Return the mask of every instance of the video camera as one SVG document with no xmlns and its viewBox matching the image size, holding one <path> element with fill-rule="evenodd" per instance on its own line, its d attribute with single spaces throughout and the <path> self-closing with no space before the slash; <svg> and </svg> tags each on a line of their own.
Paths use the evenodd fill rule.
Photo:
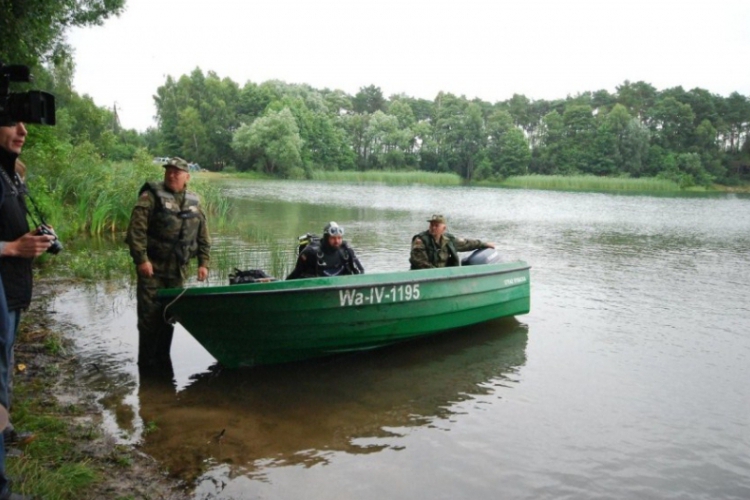
<svg viewBox="0 0 750 500">
<path fill-rule="evenodd" d="M 23 65 L 7 65 L 0 61 L 0 126 L 10 126 L 18 122 L 51 125 L 56 125 L 54 95 L 43 91 L 9 92 L 10 82 L 31 82 L 32 78 L 29 68 Z"/>
</svg>

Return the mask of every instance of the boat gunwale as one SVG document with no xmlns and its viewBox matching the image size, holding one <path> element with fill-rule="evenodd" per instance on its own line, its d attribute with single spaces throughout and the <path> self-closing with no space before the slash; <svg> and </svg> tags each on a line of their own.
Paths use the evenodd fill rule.
<svg viewBox="0 0 750 500">
<path fill-rule="evenodd" d="M 531 266 L 526 264 L 501 270 L 495 269 L 463 275 L 451 275 L 435 277 L 429 277 L 413 280 L 401 280 L 372 283 L 340 285 L 317 285 L 306 287 L 299 287 L 264 290 L 235 290 L 239 285 L 221 285 L 217 287 L 193 287 L 189 288 L 160 290 L 158 299 L 173 299 L 177 296 L 185 297 L 198 297 L 205 298 L 229 295 L 233 296 L 254 295 L 268 295 L 290 293 L 301 293 L 321 291 L 333 291 L 365 286 L 384 286 L 395 285 L 406 281 L 423 283 L 482 277 L 495 274 L 499 275 L 513 272 L 530 270 Z M 415 272 L 413 270 L 391 272 L 390 274 L 409 274 Z M 211 288 L 217 289 L 231 288 L 225 291 L 212 291 Z M 250 285 L 263 285 L 268 283 L 251 283 Z M 375 273 L 368 276 L 379 274 Z M 495 267 L 493 265 L 486 266 Z"/>
</svg>

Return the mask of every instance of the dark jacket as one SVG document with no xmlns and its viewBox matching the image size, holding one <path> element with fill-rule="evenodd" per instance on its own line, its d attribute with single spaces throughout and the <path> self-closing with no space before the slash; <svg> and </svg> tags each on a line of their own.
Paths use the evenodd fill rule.
<svg viewBox="0 0 750 500">
<path fill-rule="evenodd" d="M 18 156 L 0 147 L 0 167 L 6 175 L 0 175 L 4 194 L 0 210 L 0 241 L 7 242 L 14 241 L 30 231 L 26 216 L 27 211 L 25 200 L 26 186 L 15 173 L 15 163 Z M 32 290 L 32 258 L 2 257 L 0 261 L 0 274 L 4 285 L 9 311 L 27 308 L 31 302 Z"/>
<path fill-rule="evenodd" d="M 325 237 L 319 242 L 311 243 L 303 249 L 298 258 L 295 268 L 286 279 L 308 278 L 313 277 L 358 274 L 364 274 L 364 268 L 351 247 L 344 241 L 339 249 L 329 246 Z"/>
</svg>

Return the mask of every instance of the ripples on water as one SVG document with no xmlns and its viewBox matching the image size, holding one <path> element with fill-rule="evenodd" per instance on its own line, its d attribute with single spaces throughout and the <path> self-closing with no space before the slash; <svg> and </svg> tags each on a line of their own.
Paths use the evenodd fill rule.
<svg viewBox="0 0 750 500">
<path fill-rule="evenodd" d="M 298 234 L 319 230 L 329 219 L 341 222 L 369 272 L 407 269 L 410 237 L 427 227 L 426 216 L 443 211 L 454 234 L 495 241 L 508 260 L 523 259 L 532 265 L 532 312 L 514 322 L 494 322 L 455 334 L 356 356 L 237 372 L 223 371 L 183 330 L 178 330 L 173 351 L 176 385 L 139 382 L 134 363 L 137 339 L 133 293 L 105 289 L 69 291 L 57 300 L 62 319 L 80 325 L 76 337 L 82 358 L 105 369 L 89 373 L 88 381 L 101 389 L 108 425 L 123 441 L 138 442 L 173 472 L 196 482 L 192 498 L 358 499 L 471 498 L 750 498 L 750 391 L 747 387 L 750 346 L 750 198 L 738 196 L 680 198 L 477 188 L 390 187 L 281 182 L 249 182 L 231 189 L 239 204 L 232 246 L 243 245 L 258 227 L 291 248 Z M 268 243 L 257 242 L 246 247 L 249 254 Z M 149 424 L 159 429 L 144 435 Z"/>
</svg>

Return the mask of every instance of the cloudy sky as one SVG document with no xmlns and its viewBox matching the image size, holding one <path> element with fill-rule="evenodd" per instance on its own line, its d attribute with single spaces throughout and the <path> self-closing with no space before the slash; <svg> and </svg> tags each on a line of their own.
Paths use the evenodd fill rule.
<svg viewBox="0 0 750 500">
<path fill-rule="evenodd" d="M 680 85 L 687 90 L 697 87 L 725 96 L 735 91 L 750 96 L 750 0 L 632 0 L 617 2 L 602 0 L 324 0 L 127 0 L 125 13 L 101 26 L 72 31 L 67 38 L 75 51 L 76 73 L 74 84 L 78 93 L 90 95 L 99 106 L 117 106 L 123 127 L 143 130 L 154 125 L 153 95 L 169 74 L 178 77 L 198 67 L 243 84 L 274 79 L 355 93 L 363 86 L 377 85 L 386 96 L 399 93 L 432 100 L 440 90 L 496 103 L 521 93 L 531 99 L 555 99 L 585 91 L 605 89 L 611 92 L 626 80 L 645 81 L 660 90 Z"/>
</svg>

